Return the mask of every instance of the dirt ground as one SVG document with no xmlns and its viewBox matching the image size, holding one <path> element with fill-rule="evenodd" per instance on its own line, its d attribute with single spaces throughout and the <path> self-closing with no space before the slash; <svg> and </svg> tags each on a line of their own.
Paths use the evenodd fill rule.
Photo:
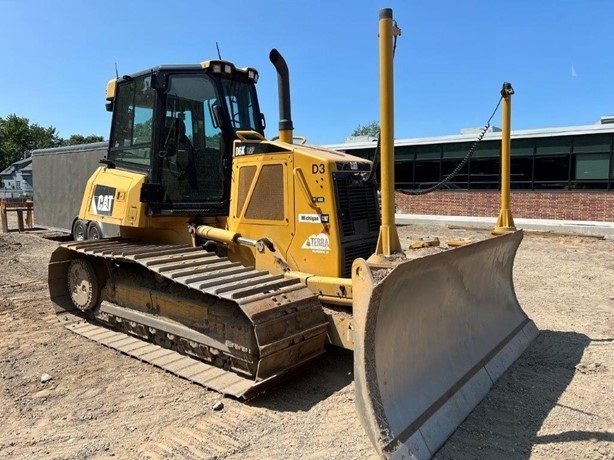
<svg viewBox="0 0 614 460">
<path fill-rule="evenodd" d="M 0 234 L 0 453 L 0 458 L 122 459 L 370 459 L 376 457 L 354 411 L 352 353 L 341 350 L 332 350 L 296 377 L 248 403 L 228 399 L 69 332 L 58 323 L 47 294 L 46 273 L 48 258 L 58 243 L 42 238 L 40 232 L 18 233 Z M 440 459 L 614 459 L 614 239 L 527 233 L 516 258 L 514 277 L 520 303 L 542 332 L 522 356 L 507 372 L 435 456 Z M 425 235 L 447 239 L 484 237 L 484 230 L 452 229 L 442 226 L 409 225 L 399 229 L 403 245 Z M 212 409 L 222 399 L 223 410 Z M 43 373 L 52 379 L 42 384 Z"/>
</svg>

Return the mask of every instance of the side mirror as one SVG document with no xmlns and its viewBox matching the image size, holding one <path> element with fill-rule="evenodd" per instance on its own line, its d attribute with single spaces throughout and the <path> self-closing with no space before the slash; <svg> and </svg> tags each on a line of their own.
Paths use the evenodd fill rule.
<svg viewBox="0 0 614 460">
<path fill-rule="evenodd" d="M 150 87 L 156 90 L 166 90 L 167 88 L 167 79 L 165 75 L 163 74 L 161 75 L 157 73 L 152 73 L 151 78 Z"/>
<path fill-rule="evenodd" d="M 213 111 L 213 116 L 215 125 L 218 125 L 215 127 L 222 127 L 225 125 L 224 120 L 224 116 L 222 106 L 218 104 L 214 104 L 212 107 Z"/>
<path fill-rule="evenodd" d="M 105 105 L 106 111 L 111 112 L 113 112 L 114 107 L 114 103 L 112 100 L 111 102 L 107 102 Z"/>
</svg>

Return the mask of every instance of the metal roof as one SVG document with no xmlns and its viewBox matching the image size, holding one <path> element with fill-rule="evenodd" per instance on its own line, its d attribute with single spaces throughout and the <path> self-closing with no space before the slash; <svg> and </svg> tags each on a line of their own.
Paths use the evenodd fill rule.
<svg viewBox="0 0 614 460">
<path fill-rule="evenodd" d="M 574 135 L 599 134 L 609 134 L 614 133 L 614 123 L 607 123 L 603 124 L 599 124 L 565 127 L 522 130 L 511 130 L 511 139 L 522 139 L 552 137 L 558 137 Z M 395 147 L 420 145 L 443 144 L 448 143 L 471 142 L 477 139 L 478 133 L 473 133 L 469 134 L 462 134 L 432 137 L 397 139 L 394 141 Z M 377 142 L 359 142 L 357 143 L 331 144 L 326 147 L 338 150 L 349 150 L 375 148 Z M 484 137 L 484 140 L 501 140 L 502 132 L 487 132 Z"/>
<path fill-rule="evenodd" d="M 108 148 L 108 141 L 103 141 L 101 142 L 92 143 L 86 144 L 79 144 L 67 146 L 50 148 L 33 150 L 31 155 L 41 155 L 59 153 L 63 152 L 80 151 L 104 149 Z"/>
</svg>

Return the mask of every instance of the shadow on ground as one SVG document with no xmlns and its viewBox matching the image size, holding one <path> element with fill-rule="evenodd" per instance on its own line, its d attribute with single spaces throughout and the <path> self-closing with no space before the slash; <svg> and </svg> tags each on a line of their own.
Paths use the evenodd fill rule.
<svg viewBox="0 0 614 460">
<path fill-rule="evenodd" d="M 321 401 L 351 384 L 353 380 L 353 352 L 335 347 L 329 347 L 324 355 L 314 361 L 306 368 L 286 381 L 279 384 L 249 403 L 256 407 L 263 407 L 279 411 L 306 411 Z"/>
<path fill-rule="evenodd" d="M 556 434 L 538 435 L 545 420 L 555 406 L 575 375 L 577 366 L 591 341 L 586 335 L 573 332 L 561 332 L 544 330 L 525 352 L 505 373 L 480 405 L 475 409 L 433 458 L 440 459 L 467 459 L 486 458 L 529 459 L 534 445 L 589 440 L 614 442 L 614 433 L 587 431 L 567 431 Z M 249 404 L 280 411 L 306 411 L 325 398 L 351 384 L 353 377 L 352 353 L 346 350 L 332 349 L 303 372 L 258 398 Z M 575 411 L 583 411 L 577 408 L 566 408 Z"/>
<path fill-rule="evenodd" d="M 529 459 L 533 446 L 538 444 L 567 442 L 593 439 L 597 441 L 614 441 L 614 433 L 602 432 L 567 431 L 554 435 L 537 435 L 544 422 L 573 378 L 585 350 L 591 342 L 590 338 L 583 334 L 572 332 L 562 332 L 543 330 L 525 352 L 508 370 L 495 385 L 489 394 L 461 425 L 448 441 L 435 455 L 436 459 L 502 458 L 509 459 Z M 581 410 L 577 408 L 567 408 L 573 410 Z"/>
</svg>

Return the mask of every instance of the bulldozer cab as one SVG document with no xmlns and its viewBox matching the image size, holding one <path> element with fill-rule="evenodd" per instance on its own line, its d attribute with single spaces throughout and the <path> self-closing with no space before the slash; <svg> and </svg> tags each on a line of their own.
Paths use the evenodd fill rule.
<svg viewBox="0 0 614 460">
<path fill-rule="evenodd" d="M 264 135 L 264 118 L 260 112 L 255 87 L 257 73 L 252 69 L 236 69 L 232 64 L 221 61 L 210 61 L 194 66 L 162 66 L 155 69 L 115 80 L 114 91 L 108 106 L 113 112 L 113 118 L 108 160 L 114 167 L 142 172 L 147 175 L 147 182 L 142 192 L 141 201 L 147 204 L 148 215 L 189 215 L 194 214 L 214 216 L 228 215 L 230 197 L 231 150 L 236 131 L 253 131 Z"/>
</svg>

